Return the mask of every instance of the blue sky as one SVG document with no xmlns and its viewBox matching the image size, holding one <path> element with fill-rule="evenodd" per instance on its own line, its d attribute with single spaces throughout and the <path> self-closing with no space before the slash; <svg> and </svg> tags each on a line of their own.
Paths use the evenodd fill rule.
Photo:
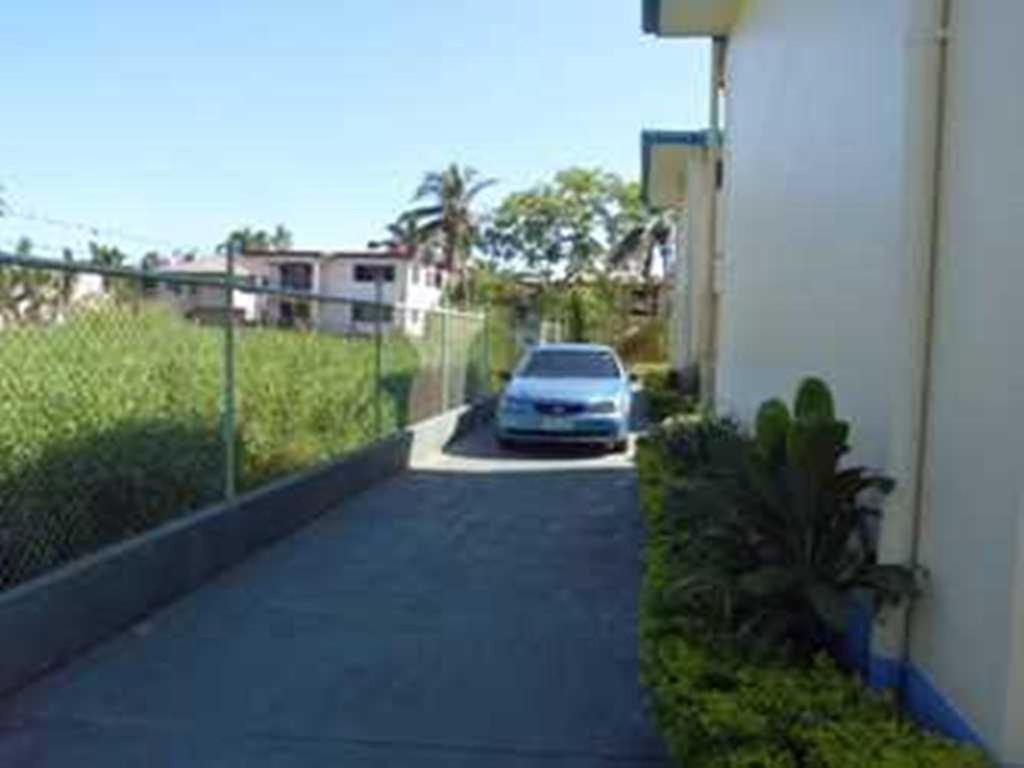
<svg viewBox="0 0 1024 768">
<path fill-rule="evenodd" d="M 234 226 L 288 224 L 301 247 L 361 247 L 406 205 L 423 172 L 457 160 L 502 181 L 490 198 L 525 187 L 568 165 L 597 165 L 633 178 L 639 174 L 638 139 L 642 127 L 697 128 L 706 123 L 707 42 L 657 41 L 640 34 L 640 0 L 322 0 L 179 0 L 162 4 L 129 0 L 39 0 L 6 4 L 0 34 L 4 84 L 0 92 L 0 182 L 13 210 L 116 229 L 126 235 L 101 234 L 137 254 L 156 246 L 209 249 Z M 24 233 L 47 245 L 79 244 L 84 236 L 72 229 L 13 217 L 0 219 L 0 248 Z"/>
</svg>

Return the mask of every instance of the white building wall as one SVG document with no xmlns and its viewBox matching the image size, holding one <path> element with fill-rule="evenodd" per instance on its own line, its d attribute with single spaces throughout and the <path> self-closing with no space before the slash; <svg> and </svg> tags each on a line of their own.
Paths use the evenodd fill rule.
<svg viewBox="0 0 1024 768">
<path fill-rule="evenodd" d="M 224 309 L 225 293 L 223 287 L 206 285 L 158 282 L 158 295 L 162 301 L 174 306 L 181 314 L 202 313 L 215 313 Z M 247 322 L 256 322 L 259 318 L 258 308 L 260 301 L 258 296 L 239 291 L 233 293 L 233 309 Z M 223 275 L 211 275 L 210 279 L 224 279 Z"/>
<path fill-rule="evenodd" d="M 374 302 L 377 297 L 377 286 L 372 282 L 356 282 L 355 269 L 358 264 L 395 266 L 395 281 L 382 283 L 381 299 L 385 304 L 404 305 L 408 309 L 396 309 L 393 325 L 412 335 L 422 335 L 426 326 L 426 311 L 439 308 L 443 291 L 431 280 L 428 284 L 427 277 L 437 273 L 436 269 L 410 263 L 404 260 L 367 258 L 363 259 L 339 259 L 325 263 L 322 267 L 322 288 L 325 293 L 342 296 L 353 301 Z M 367 333 L 374 332 L 374 323 L 351 323 L 351 307 L 347 307 L 346 311 L 332 310 L 332 317 L 338 320 L 343 317 L 348 328 Z"/>
<path fill-rule="evenodd" d="M 914 320 L 920 286 L 912 244 L 917 242 L 911 187 L 922 168 L 914 151 L 925 138 L 911 110 L 922 106 L 921 94 L 912 91 L 926 30 L 911 27 L 913 10 L 938 8 L 930 0 L 827 2 L 820 0 L 748 0 L 729 42 L 724 292 L 720 298 L 718 406 L 748 420 L 764 398 L 791 393 L 802 375 L 821 374 L 834 388 L 841 413 L 853 422 L 854 459 L 893 473 L 902 481 L 896 519 L 906 521 L 907 468 L 911 450 Z M 1024 765 L 1024 368 L 1020 335 L 1024 328 L 1024 150 L 1024 99 L 1020 98 L 1019 30 L 1024 29 L 1024 3 L 1017 0 L 953 0 L 947 139 L 940 233 L 934 353 L 920 556 L 932 575 L 931 590 L 913 611 L 911 661 L 1005 762 Z"/>
<path fill-rule="evenodd" d="M 820 373 L 833 385 L 841 412 L 853 421 L 858 458 L 876 466 L 886 466 L 891 393 L 886 382 L 905 343 L 905 277 L 900 268 L 903 179 L 901 163 L 905 114 L 902 4 L 881 0 L 836 3 L 813 0 L 748 2 L 730 39 L 727 64 L 727 116 L 725 159 L 727 220 L 721 302 L 717 399 L 720 407 L 749 419 L 764 398 L 791 393 L 802 376 Z"/>
<path fill-rule="evenodd" d="M 927 448 L 926 501 L 921 554 L 932 575 L 931 591 L 914 613 L 912 656 L 915 665 L 951 698 L 1003 760 L 1024 765 L 1024 441 L 1024 148 L 1024 101 L 1020 79 L 1020 31 L 1024 29 L 1024 3 L 1017 0 L 955 0 L 949 51 L 948 97 L 937 287 L 931 418 Z"/>
</svg>

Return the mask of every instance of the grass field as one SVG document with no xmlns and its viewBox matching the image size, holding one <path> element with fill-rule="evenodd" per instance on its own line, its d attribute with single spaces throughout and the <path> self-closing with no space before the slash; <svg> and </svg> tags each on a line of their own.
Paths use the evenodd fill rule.
<svg viewBox="0 0 1024 768">
<path fill-rule="evenodd" d="M 15 583 L 86 552 L 222 498 L 225 474 L 223 431 L 223 329 L 195 326 L 164 309 L 111 308 L 88 313 L 62 325 L 0 331 L 0 587 Z M 265 329 L 240 329 L 236 343 L 238 487 L 244 490 L 335 457 L 372 440 L 377 434 L 374 400 L 377 390 L 374 340 Z M 437 373 L 424 368 L 417 346 L 402 337 L 387 338 L 380 413 L 382 433 L 390 432 L 431 409 Z"/>
</svg>

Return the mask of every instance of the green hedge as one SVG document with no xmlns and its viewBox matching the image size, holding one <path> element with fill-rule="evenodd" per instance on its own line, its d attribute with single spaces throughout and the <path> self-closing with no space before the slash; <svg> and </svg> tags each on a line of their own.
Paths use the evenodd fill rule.
<svg viewBox="0 0 1024 768">
<path fill-rule="evenodd" d="M 646 399 L 648 419 L 653 423 L 658 423 L 666 418 L 680 413 L 691 412 L 697 407 L 693 398 L 685 395 L 680 390 L 677 373 L 666 364 L 653 364 L 647 363 L 632 366 L 632 371 L 640 377 Z"/>
<path fill-rule="evenodd" d="M 641 444 L 638 451 L 641 501 L 647 529 L 646 563 L 641 605 L 640 651 L 642 680 L 649 691 L 656 722 L 676 763 L 687 768 L 984 768 L 991 764 L 976 750 L 919 730 L 900 715 L 890 698 L 874 693 L 822 655 L 809 666 L 792 666 L 773 659 L 750 659 L 724 644 L 697 637 L 673 617 L 666 595 L 675 579 L 684 575 L 673 555 L 674 538 L 682 534 L 670 528 L 665 507 L 666 494 L 673 482 L 684 482 L 658 433 Z"/>
</svg>

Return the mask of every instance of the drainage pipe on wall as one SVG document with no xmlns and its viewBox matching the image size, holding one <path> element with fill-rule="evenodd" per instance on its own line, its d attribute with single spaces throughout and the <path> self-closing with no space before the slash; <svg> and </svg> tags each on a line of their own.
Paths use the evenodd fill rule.
<svg viewBox="0 0 1024 768">
<path fill-rule="evenodd" d="M 728 41 L 723 37 L 715 37 L 712 42 L 710 73 L 710 106 L 708 140 L 708 166 L 709 178 L 704 188 L 709 196 L 709 232 L 709 260 L 702 288 L 704 300 L 701 306 L 702 315 L 700 325 L 702 337 L 698 345 L 701 401 L 705 407 L 714 407 L 717 388 L 719 338 L 719 316 L 718 279 L 720 243 L 718 234 L 720 230 L 718 203 L 718 166 L 722 156 L 722 143 L 721 86 L 725 77 L 725 59 Z"/>
<path fill-rule="evenodd" d="M 919 565 L 927 496 L 928 437 L 931 407 L 938 261 L 940 238 L 948 44 L 952 0 L 917 0 L 912 5 L 909 37 L 907 42 L 906 209 L 905 245 L 908 258 L 909 354 L 897 390 L 906 394 L 893 413 L 892 469 L 900 481 L 899 490 L 892 499 L 881 541 L 882 560 Z M 898 619 L 875 627 L 874 654 L 888 661 L 886 670 L 872 670 L 872 678 L 880 685 L 904 688 L 910 660 L 913 624 L 912 605 Z"/>
</svg>

